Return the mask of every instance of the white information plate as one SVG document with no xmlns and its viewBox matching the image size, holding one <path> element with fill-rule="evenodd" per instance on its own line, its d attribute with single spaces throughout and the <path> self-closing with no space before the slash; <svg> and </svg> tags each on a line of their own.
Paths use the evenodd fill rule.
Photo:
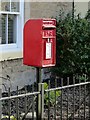
<svg viewBox="0 0 90 120">
<path fill-rule="evenodd" d="M 0 45 L 1 43 L 2 37 L 0 37 Z"/>
<path fill-rule="evenodd" d="M 46 43 L 46 59 L 51 59 L 51 43 Z"/>
</svg>

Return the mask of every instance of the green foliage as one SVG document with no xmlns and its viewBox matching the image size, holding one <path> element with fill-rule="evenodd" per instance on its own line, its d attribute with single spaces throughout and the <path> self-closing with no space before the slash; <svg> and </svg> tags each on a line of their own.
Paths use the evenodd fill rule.
<svg viewBox="0 0 90 120">
<path fill-rule="evenodd" d="M 88 19 L 90 16 L 90 12 L 89 12 L 88 11 L 87 16 L 85 18 L 81 18 L 80 15 L 76 16 L 72 19 L 72 15 L 70 14 L 68 14 L 64 17 L 62 17 L 62 13 L 57 20 L 57 67 L 53 68 L 53 71 L 55 74 L 60 76 L 61 75 L 69 74 L 80 73 L 89 73 L 90 71 L 90 23 Z M 88 14 L 89 13 L 89 15 Z"/>
<path fill-rule="evenodd" d="M 87 75 L 83 73 L 82 75 L 76 75 L 76 79 L 80 80 L 82 82 L 88 81 L 88 79 Z"/>
<path fill-rule="evenodd" d="M 90 19 L 90 8 L 87 12 L 87 13 L 85 17 L 86 19 Z"/>
<path fill-rule="evenodd" d="M 4 117 L 0 120 L 8 120 L 9 118 L 9 116 L 5 115 L 7 116 L 2 116 Z M 10 120 L 18 120 L 14 117 L 16 116 L 11 115 L 13 116 L 10 116 Z"/>
<path fill-rule="evenodd" d="M 50 105 L 53 106 L 55 105 L 55 98 L 56 96 L 56 101 L 59 96 L 60 96 L 61 92 L 62 91 L 58 90 L 55 92 L 56 91 L 51 91 L 50 90 L 49 95 L 48 97 L 48 93 L 45 93 L 44 97 L 45 101 L 45 103 L 48 107 L 48 102 L 50 102 Z M 44 83 L 44 88 L 45 90 L 48 89 L 48 84 L 46 83 Z M 57 95 L 55 95 L 55 94 L 56 94 Z"/>
</svg>

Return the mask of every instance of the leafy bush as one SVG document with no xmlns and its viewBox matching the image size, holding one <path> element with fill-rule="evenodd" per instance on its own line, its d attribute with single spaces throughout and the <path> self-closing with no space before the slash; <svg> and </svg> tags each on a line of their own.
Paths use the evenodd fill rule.
<svg viewBox="0 0 90 120">
<path fill-rule="evenodd" d="M 60 96 L 61 93 L 61 91 L 59 90 L 56 91 L 56 93 L 55 93 L 55 91 L 51 91 L 49 92 L 49 96 L 48 96 L 48 92 L 47 93 L 45 93 L 44 98 L 45 99 L 45 105 L 47 105 L 48 106 L 48 102 L 50 102 L 50 105 L 53 106 L 55 105 L 55 96 L 57 101 L 57 98 Z M 47 83 L 44 83 L 44 88 L 45 90 L 48 89 L 48 84 Z M 56 94 L 56 95 L 55 95 Z"/>
<path fill-rule="evenodd" d="M 57 63 L 56 67 L 51 70 L 55 73 L 55 74 L 60 76 L 61 75 L 69 74 L 84 73 L 89 73 L 90 71 L 90 23 L 88 19 L 90 16 L 90 12 L 88 12 L 86 17 L 85 18 L 81 18 L 80 15 L 74 16 L 74 18 L 73 19 L 71 14 L 68 14 L 64 17 L 61 16 L 64 14 L 60 14 L 59 18 L 57 20 Z"/>
</svg>

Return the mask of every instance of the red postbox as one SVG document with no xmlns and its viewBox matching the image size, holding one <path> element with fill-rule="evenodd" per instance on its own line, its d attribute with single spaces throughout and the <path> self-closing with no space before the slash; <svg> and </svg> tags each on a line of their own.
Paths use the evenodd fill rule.
<svg viewBox="0 0 90 120">
<path fill-rule="evenodd" d="M 24 27 L 24 41 L 23 58 L 23 63 L 26 65 L 38 67 L 44 67 L 55 66 L 56 60 L 56 20 L 54 19 L 31 19 L 27 21 Z"/>
</svg>

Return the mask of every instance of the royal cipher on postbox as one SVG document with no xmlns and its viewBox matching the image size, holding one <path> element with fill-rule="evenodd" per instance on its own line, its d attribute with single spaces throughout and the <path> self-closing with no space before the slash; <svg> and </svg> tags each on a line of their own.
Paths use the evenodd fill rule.
<svg viewBox="0 0 90 120">
<path fill-rule="evenodd" d="M 24 35 L 23 52 L 23 62 L 25 65 L 37 67 L 44 67 L 55 66 L 56 62 L 56 20 L 54 19 L 32 19 L 28 20 L 25 24 L 24 29 Z"/>
</svg>

